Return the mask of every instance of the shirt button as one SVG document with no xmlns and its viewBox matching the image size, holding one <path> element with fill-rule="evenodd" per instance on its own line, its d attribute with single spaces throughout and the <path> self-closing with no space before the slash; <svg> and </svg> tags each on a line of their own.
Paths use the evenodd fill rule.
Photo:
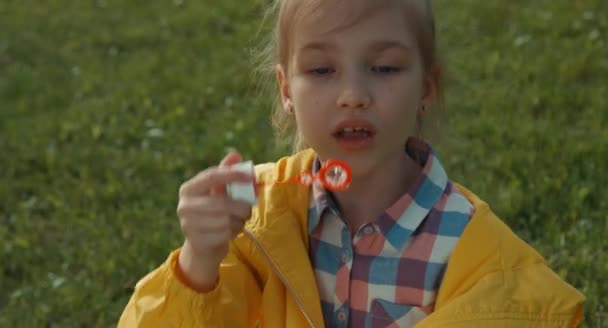
<svg viewBox="0 0 608 328">
<path fill-rule="evenodd" d="M 374 232 L 374 228 L 371 226 L 367 226 L 363 229 L 363 233 L 366 235 L 372 234 Z"/>
<path fill-rule="evenodd" d="M 349 260 L 350 262 L 351 256 L 351 255 L 349 251 L 344 251 L 344 253 L 342 253 L 342 263 L 348 263 Z"/>
<path fill-rule="evenodd" d="M 341 322 L 346 320 L 346 315 L 342 310 L 338 312 L 338 316 L 337 317 L 340 322 L 341 320 Z"/>
</svg>

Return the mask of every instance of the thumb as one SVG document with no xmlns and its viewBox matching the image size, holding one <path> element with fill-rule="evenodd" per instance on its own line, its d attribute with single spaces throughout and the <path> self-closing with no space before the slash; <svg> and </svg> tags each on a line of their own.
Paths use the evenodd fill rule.
<svg viewBox="0 0 608 328">
<path fill-rule="evenodd" d="M 242 161 L 242 157 L 239 153 L 235 151 L 232 151 L 226 155 L 221 161 L 219 166 L 221 167 L 225 167 L 233 165 L 238 163 Z"/>
</svg>

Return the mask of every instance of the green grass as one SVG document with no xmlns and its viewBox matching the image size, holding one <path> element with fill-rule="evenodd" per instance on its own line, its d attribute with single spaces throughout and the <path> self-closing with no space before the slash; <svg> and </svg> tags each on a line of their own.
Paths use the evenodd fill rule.
<svg viewBox="0 0 608 328">
<path fill-rule="evenodd" d="M 39 2 L 6 0 L 0 3 L 0 266 L 0 327 L 107 327 L 115 324 L 138 279 L 161 263 L 182 241 L 175 213 L 178 185 L 198 171 L 216 162 L 233 146 L 258 163 L 271 160 L 286 151 L 273 145 L 267 120 L 272 100 L 259 94 L 249 51 L 263 39 L 257 35 L 266 1 L 167 1 L 161 2 L 108 0 Z M 608 199 L 605 194 L 608 183 L 608 60 L 608 4 L 605 0 L 461 1 L 437 0 L 436 5 L 443 56 L 448 68 L 445 132 L 438 151 L 451 177 L 479 193 L 520 236 L 541 250 L 556 271 L 587 296 L 585 327 L 600 327 L 608 323 Z"/>
</svg>

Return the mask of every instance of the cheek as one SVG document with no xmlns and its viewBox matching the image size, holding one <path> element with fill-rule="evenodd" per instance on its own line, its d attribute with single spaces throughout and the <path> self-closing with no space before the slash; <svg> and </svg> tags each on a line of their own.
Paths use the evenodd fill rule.
<svg viewBox="0 0 608 328">
<path fill-rule="evenodd" d="M 400 84 L 394 84 L 377 90 L 376 97 L 375 96 L 379 108 L 384 108 L 386 112 L 393 113 L 393 114 L 407 112 L 415 112 L 419 106 L 421 99 L 421 95 L 419 89 L 412 85 Z"/>
<path fill-rule="evenodd" d="M 308 98 L 306 95 L 310 93 L 309 86 L 305 82 L 298 79 L 293 79 L 291 83 L 291 95 L 294 102 L 297 108 L 301 107 L 306 104 Z"/>
<path fill-rule="evenodd" d="M 292 93 L 292 98 L 297 111 L 309 113 L 313 113 L 322 111 L 332 104 L 332 100 L 334 96 L 332 93 L 332 88 L 321 83 L 314 83 L 311 81 L 299 81 L 295 80 L 291 91 Z"/>
<path fill-rule="evenodd" d="M 314 126 L 319 119 L 318 114 L 320 106 L 320 100 L 313 86 L 308 83 L 294 79 L 292 86 L 292 99 L 295 106 L 296 122 L 299 130 L 306 130 L 308 126 Z"/>
<path fill-rule="evenodd" d="M 421 97 L 422 99 L 420 83 L 415 83 L 414 79 L 398 79 L 401 81 L 394 81 L 385 85 L 377 90 L 376 98 L 379 110 L 377 114 L 384 123 L 387 128 L 403 133 L 406 137 L 414 134 L 417 122 L 416 123 Z"/>
<path fill-rule="evenodd" d="M 401 102 L 408 106 L 412 104 L 419 104 L 423 97 L 423 80 L 417 76 L 413 71 L 400 76 L 392 79 L 383 84 L 382 88 L 378 88 L 378 91 L 381 96 L 396 102 Z"/>
</svg>

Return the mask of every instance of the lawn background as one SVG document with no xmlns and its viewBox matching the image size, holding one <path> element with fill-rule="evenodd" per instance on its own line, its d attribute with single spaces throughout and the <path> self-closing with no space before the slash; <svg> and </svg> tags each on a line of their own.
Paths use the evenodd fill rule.
<svg viewBox="0 0 608 328">
<path fill-rule="evenodd" d="M 272 101 L 261 89 L 251 60 L 270 27 L 261 23 L 267 0 L 175 1 L 131 1 L 3 0 L 0 4 L 0 254 L 0 327 L 107 327 L 114 326 L 138 279 L 161 263 L 182 241 L 175 213 L 178 187 L 184 180 L 219 160 L 232 146 L 257 163 L 272 160 L 288 151 L 274 145 L 268 119 Z M 498 215 L 545 256 L 553 269 L 587 296 L 585 327 L 608 327 L 608 201 L 606 196 L 608 180 L 608 0 L 436 0 L 435 4 L 443 57 L 447 68 L 447 93 L 441 142 L 436 146 L 451 178 L 466 185 L 491 204 Z"/>
</svg>

